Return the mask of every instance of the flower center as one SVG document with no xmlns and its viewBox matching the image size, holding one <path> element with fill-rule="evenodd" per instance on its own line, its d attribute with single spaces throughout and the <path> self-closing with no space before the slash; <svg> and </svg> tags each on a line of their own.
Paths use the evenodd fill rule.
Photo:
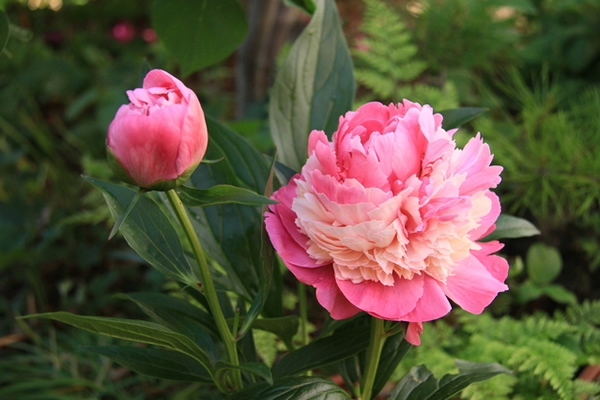
<svg viewBox="0 0 600 400">
<path fill-rule="evenodd" d="M 138 88 L 134 90 L 127 91 L 127 94 L 130 101 L 130 108 L 146 116 L 159 109 L 174 104 L 180 104 L 182 101 L 182 96 L 179 90 L 175 87 L 170 88 L 160 87 L 153 87 L 148 89 Z"/>
</svg>

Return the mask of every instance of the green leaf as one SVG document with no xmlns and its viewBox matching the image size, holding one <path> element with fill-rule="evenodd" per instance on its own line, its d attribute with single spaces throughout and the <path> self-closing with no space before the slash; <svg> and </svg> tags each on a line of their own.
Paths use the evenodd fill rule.
<svg viewBox="0 0 600 400">
<path fill-rule="evenodd" d="M 275 252 L 267 233 L 264 224 L 264 218 L 261 221 L 261 257 L 263 264 L 263 268 L 259 270 L 259 280 L 261 285 L 259 291 L 245 317 L 239 332 L 237 336 L 243 336 L 250 327 L 252 323 L 261 313 L 269 296 L 271 287 L 275 262 Z M 270 197 L 273 191 L 274 161 L 271 165 L 269 178 L 266 185 L 265 192 L 265 198 Z M 281 292 L 280 288 L 274 287 L 273 297 L 277 296 L 276 302 L 282 303 Z M 261 213 L 263 216 L 268 210 L 267 205 L 263 205 Z M 282 307 L 280 311 L 282 314 Z"/>
<path fill-rule="evenodd" d="M 211 206 L 189 208 L 194 215 L 193 221 L 194 227 L 206 252 L 225 270 L 227 274 L 215 275 L 215 282 L 241 295 L 248 300 L 255 298 L 262 284 L 259 279 L 263 266 L 260 251 L 262 240 L 261 222 L 263 217 L 260 208 L 233 204 L 224 204 Z M 225 158 L 220 162 L 213 164 L 201 164 L 193 174 L 191 180 L 194 187 L 200 189 L 207 189 L 213 186 L 223 184 L 247 188 L 257 193 L 265 193 L 266 184 L 269 178 L 269 166 L 264 157 L 244 138 L 229 128 L 211 118 L 206 118 L 210 137 L 206 157 L 210 159 Z"/>
<path fill-rule="evenodd" d="M 514 238 L 535 236 L 540 234 L 540 231 L 530 222 L 524 219 L 512 216 L 501 214 L 496 222 L 496 229 L 488 235 L 479 241 L 485 242 L 503 238 Z"/>
<path fill-rule="evenodd" d="M 200 281 L 195 270 L 191 268 L 184 254 L 180 239 L 170 220 L 156 203 L 144 195 L 132 210 L 121 226 L 120 230 L 131 248 L 155 268 L 159 271 L 171 278 L 186 284 L 194 285 Z M 93 186 L 102 191 L 113 218 L 118 219 L 137 192 L 122 186 L 87 177 L 83 177 Z"/>
<path fill-rule="evenodd" d="M 0 12 L 0 56 L 1 56 L 8 42 L 10 31 L 8 18 L 5 12 L 1 11 Z"/>
<path fill-rule="evenodd" d="M 427 400 L 431 394 L 433 394 L 438 387 L 438 382 L 432 372 L 427 369 L 424 365 L 413 367 L 410 372 L 403 377 L 393 390 L 390 397 L 391 400 Z"/>
<path fill-rule="evenodd" d="M 275 173 L 279 181 L 282 186 L 287 184 L 296 174 L 296 171 L 295 171 L 290 168 L 279 162 L 276 162 L 275 167 Z"/>
<path fill-rule="evenodd" d="M 122 224 L 135 206 L 141 197 L 147 190 L 142 188 L 139 188 L 136 194 L 130 202 L 126 208 L 121 214 L 116 221 L 108 237 L 108 240 L 111 240 L 116 234 L 120 228 Z"/>
<path fill-rule="evenodd" d="M 369 341 L 369 330 L 362 326 L 358 326 L 348 329 L 341 329 L 336 331 L 330 336 L 316 340 L 307 345 L 284 356 L 273 368 L 273 374 L 276 378 L 299 373 L 342 360 L 351 356 L 367 348 Z"/>
<path fill-rule="evenodd" d="M 526 256 L 526 262 L 528 274 L 532 281 L 537 284 L 546 284 L 551 282 L 559 275 L 562 268 L 562 259 L 559 251 L 555 248 L 544 244 L 540 242 L 536 242 L 530 246 Z"/>
<path fill-rule="evenodd" d="M 463 107 L 461 108 L 449 109 L 438 112 L 443 115 L 443 120 L 442 125 L 445 130 L 455 129 L 468 122 L 480 115 L 488 111 L 488 109 L 484 108 L 479 108 Z"/>
<path fill-rule="evenodd" d="M 117 297 L 130 300 L 134 302 L 149 316 L 176 332 L 185 335 L 202 348 L 203 348 L 213 362 L 216 358 L 216 348 L 210 335 L 209 331 L 219 338 L 218 331 L 211 316 L 204 311 L 184 300 L 175 297 L 157 293 L 131 293 L 118 295 Z"/>
<path fill-rule="evenodd" d="M 100 334 L 117 338 L 151 344 L 179 351 L 192 357 L 202 364 L 210 372 L 212 369 L 212 363 L 210 358 L 203 349 L 186 336 L 175 332 L 159 324 L 143 321 L 103 317 L 85 316 L 81 316 L 65 312 L 48 313 L 29 315 L 23 318 L 47 318 L 69 324 L 75 327 Z"/>
<path fill-rule="evenodd" d="M 313 14 L 316 8 L 315 4 L 313 0 L 284 0 L 284 3 L 290 6 L 294 6 L 299 8 L 309 15 Z"/>
<path fill-rule="evenodd" d="M 559 303 L 565 304 L 576 305 L 577 303 L 577 298 L 574 294 L 563 287 L 559 285 L 549 285 L 540 287 L 541 292 L 549 297 L 555 301 Z"/>
<path fill-rule="evenodd" d="M 277 381 L 272 385 L 265 383 L 254 384 L 228 397 L 229 400 L 348 400 L 351 398 L 342 389 L 329 379 L 318 377 L 308 377 L 301 376 L 297 377 L 287 377 Z"/>
<path fill-rule="evenodd" d="M 181 381 L 212 383 L 213 381 L 210 375 L 202 365 L 192 358 L 179 352 L 170 350 L 137 347 L 129 346 L 89 346 L 84 349 L 100 354 L 135 372 L 145 375 L 162 379 L 167 379 Z"/>
<path fill-rule="evenodd" d="M 456 360 L 456 364 L 459 370 L 459 374 L 451 375 L 445 375 L 439 382 L 439 389 L 427 400 L 444 400 L 449 398 L 473 383 L 484 381 L 489 379 L 499 374 L 509 374 L 513 372 L 497 363 L 486 363 L 472 362 L 461 360 Z"/>
<path fill-rule="evenodd" d="M 294 315 L 274 318 L 265 318 L 255 319 L 251 325 L 252 329 L 257 329 L 269 332 L 275 334 L 285 342 L 283 343 L 291 343 L 293 336 L 297 333 L 299 325 L 298 317 Z"/>
<path fill-rule="evenodd" d="M 257 362 L 250 362 L 237 366 L 231 364 L 223 361 L 219 361 L 215 368 L 215 377 L 220 380 L 225 381 L 225 376 L 233 370 L 240 370 L 252 373 L 253 374 L 264 379 L 269 385 L 273 385 L 273 380 L 271 372 L 267 365 Z"/>
<path fill-rule="evenodd" d="M 324 130 L 328 135 L 336 130 L 339 117 L 351 109 L 355 88 L 351 58 L 348 50 L 334 0 L 316 0 L 317 8 L 310 22 L 293 45 L 283 65 L 277 75 L 272 91 L 269 112 L 271 133 L 281 162 L 294 170 L 299 171 L 307 157 L 308 134 L 313 130 Z"/>
<path fill-rule="evenodd" d="M 246 35 L 248 27 L 243 10 L 237 0 L 199 0 L 195 1 L 181 0 L 156 0 L 152 12 L 152 23 L 155 30 L 167 49 L 176 59 L 181 66 L 183 75 L 187 75 L 200 69 L 216 63 L 226 58 L 242 43 Z"/>
<path fill-rule="evenodd" d="M 495 363 L 478 363 L 459 360 L 455 360 L 460 374 L 447 374 L 438 381 L 431 372 L 423 365 L 415 367 L 406 375 L 402 379 L 393 390 L 389 400 L 444 400 L 450 398 L 471 384 L 474 383 L 487 380 L 501 373 L 511 373 L 511 371 L 500 365 Z"/>
<path fill-rule="evenodd" d="M 219 159 L 224 157 L 223 161 L 210 165 L 200 165 L 212 174 L 211 178 L 203 182 L 202 188 L 208 188 L 217 184 L 227 184 L 237 186 L 244 186 L 257 193 L 264 193 L 269 176 L 269 163 L 248 140 L 230 128 L 211 117 L 207 116 L 207 126 L 210 137 L 209 143 L 210 159 Z"/>
<path fill-rule="evenodd" d="M 181 185 L 178 189 L 179 196 L 184 205 L 190 207 L 198 207 L 230 203 L 248 205 L 254 205 L 275 204 L 279 202 L 268 198 L 246 189 L 241 188 L 228 185 L 217 185 L 207 189 L 197 189 Z"/>
<path fill-rule="evenodd" d="M 372 393 L 376 394 L 380 392 L 396 369 L 398 365 L 412 346 L 411 344 L 404 340 L 404 333 L 399 333 L 387 338 L 383 348 L 375 380 L 373 386 Z"/>
</svg>

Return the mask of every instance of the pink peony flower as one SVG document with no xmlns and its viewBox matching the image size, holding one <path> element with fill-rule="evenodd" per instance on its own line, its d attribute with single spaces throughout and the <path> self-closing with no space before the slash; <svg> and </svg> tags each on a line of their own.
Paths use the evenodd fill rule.
<svg viewBox="0 0 600 400">
<path fill-rule="evenodd" d="M 504 283 L 509 266 L 503 258 L 491 254 L 503 246 L 498 242 L 481 243 L 477 241 L 492 231 L 500 210 L 499 198 L 489 190 L 500 182 L 501 166 L 490 166 L 493 157 L 479 135 L 469 141 L 463 150 L 457 149 L 451 132 L 441 128 L 442 115 L 433 113 L 432 108 L 404 100 L 404 104 L 386 106 L 375 102 L 366 104 L 340 118 L 339 126 L 330 143 L 323 131 L 312 131 L 308 144 L 308 159 L 301 172 L 272 196 L 281 203 L 271 206 L 266 216 L 266 229 L 275 248 L 291 272 L 303 283 L 316 287 L 317 299 L 335 319 L 347 318 L 361 311 L 382 319 L 410 322 L 405 339 L 418 345 L 423 322 L 439 318 L 451 311 L 450 299 L 471 313 L 481 313 L 500 292 L 508 289 Z"/>
<path fill-rule="evenodd" d="M 131 103 L 120 107 L 109 127 L 107 138 L 107 150 L 109 162 L 117 176 L 124 181 L 150 190 L 169 190 L 185 182 L 203 158 L 207 147 L 208 135 L 203 111 L 195 94 L 180 81 L 165 71 L 152 69 L 145 77 L 142 87 L 126 93 Z"/>
<path fill-rule="evenodd" d="M 136 30 L 132 23 L 128 21 L 121 21 L 114 25 L 112 29 L 112 35 L 114 39 L 121 43 L 127 43 L 134 39 L 136 32 Z"/>
</svg>

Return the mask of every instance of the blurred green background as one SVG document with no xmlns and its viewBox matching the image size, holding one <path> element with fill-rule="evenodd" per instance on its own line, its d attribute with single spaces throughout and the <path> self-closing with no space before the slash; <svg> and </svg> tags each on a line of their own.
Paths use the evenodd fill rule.
<svg viewBox="0 0 600 400">
<path fill-rule="evenodd" d="M 427 324 L 422 344 L 399 368 L 398 377 L 414 363 L 425 363 L 439 375 L 453 369 L 452 358 L 503 363 L 516 373 L 470 387 L 462 397 L 476 399 L 598 398 L 598 375 L 589 375 L 590 366 L 600 362 L 600 0 L 338 0 L 338 6 L 354 60 L 358 89 L 356 106 L 367 101 L 398 102 L 404 98 L 432 105 L 436 111 L 458 107 L 484 107 L 490 110 L 459 130 L 455 137 L 461 145 L 479 130 L 495 155 L 495 163 L 504 166 L 503 181 L 498 189 L 504 212 L 526 218 L 538 227 L 542 234 L 533 238 L 508 240 L 502 254 L 510 261 L 509 292 L 501 294 L 482 318 L 456 312 L 435 324 Z M 50 398 L 148 399 L 220 398 L 218 394 L 190 384 L 161 381 L 137 375 L 80 347 L 107 343 L 111 340 L 48 322 L 15 320 L 19 315 L 58 310 L 90 315 L 141 317 L 136 308 L 111 297 L 119 292 L 168 290 L 172 283 L 147 266 L 119 236 L 106 240 L 112 222 L 101 195 L 81 179 L 81 174 L 109 180 L 113 178 L 106 162 L 104 144 L 107 127 L 119 106 L 127 101 L 124 91 L 138 86 L 146 64 L 179 75 L 198 95 L 206 113 L 228 123 L 267 155 L 275 152 L 267 130 L 268 89 L 289 46 L 311 17 L 280 0 L 240 1 L 248 18 L 249 37 L 238 51 L 221 62 L 183 77 L 181 67 L 153 31 L 152 0 L 0 0 L 0 95 L 0 389 L 0 399 Z M 264 346 L 263 357 L 273 357 L 269 338 L 256 338 Z"/>
</svg>

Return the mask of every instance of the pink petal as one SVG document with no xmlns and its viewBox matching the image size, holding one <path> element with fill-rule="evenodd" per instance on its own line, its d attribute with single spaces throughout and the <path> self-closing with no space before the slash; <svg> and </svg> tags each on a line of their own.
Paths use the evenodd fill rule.
<svg viewBox="0 0 600 400">
<path fill-rule="evenodd" d="M 180 130 L 171 118 L 164 118 L 160 115 L 156 117 L 130 113 L 120 118 L 115 118 L 110 125 L 107 140 L 107 144 L 135 182 L 140 186 L 147 187 L 161 180 L 170 180 L 175 179 L 179 176 L 176 166 L 176 160 L 179 148 Z"/>
<path fill-rule="evenodd" d="M 287 263 L 285 264 L 295 276 L 299 280 L 305 284 L 314 286 L 316 289 L 316 295 L 317 299 L 322 306 L 329 311 L 332 318 L 337 319 L 343 319 L 351 317 L 361 311 L 349 302 L 339 289 L 336 284 L 332 266 L 328 265 L 311 269 L 298 267 Z"/>
<path fill-rule="evenodd" d="M 402 321 L 418 322 L 422 322 L 434 320 L 442 317 L 448 313 L 451 309 L 451 306 L 446 296 L 434 279 L 428 276 L 425 276 L 423 290 L 423 294 L 417 303 L 414 309 L 409 313 L 402 317 Z"/>
<path fill-rule="evenodd" d="M 408 326 L 407 330 L 405 334 L 405 340 L 413 345 L 417 346 L 421 344 L 420 336 L 423 331 L 423 324 L 420 322 L 411 322 Z"/>
<path fill-rule="evenodd" d="M 465 310 L 474 314 L 479 314 L 494 300 L 498 293 L 509 289 L 506 285 L 497 279 L 488 271 L 487 264 L 497 260 L 491 260 L 487 256 L 482 262 L 475 256 L 471 255 L 454 267 L 454 275 L 449 276 L 445 285 L 440 283 L 441 288 L 447 296 Z"/>
<path fill-rule="evenodd" d="M 478 243 L 481 249 L 476 251 L 471 251 L 471 254 L 477 258 L 486 268 L 490 274 L 500 282 L 504 282 L 508 275 L 509 265 L 506 259 L 495 255 L 489 255 L 498 251 L 504 247 L 504 245 L 497 241 L 493 241 L 485 243 Z"/>
<path fill-rule="evenodd" d="M 378 282 L 367 280 L 356 284 L 349 280 L 341 280 L 336 278 L 337 284 L 341 291 L 352 304 L 358 308 L 380 318 L 391 320 L 399 320 L 405 315 L 414 309 L 418 301 L 423 295 L 423 275 L 415 275 L 413 279 L 404 279 L 394 275 L 395 281 L 393 286 L 386 286 Z"/>
<path fill-rule="evenodd" d="M 494 193 L 489 191 L 486 193 L 486 197 L 491 200 L 491 209 L 489 213 L 485 216 L 481 218 L 477 227 L 469 232 L 469 237 L 473 240 L 477 240 L 482 238 L 491 233 L 495 228 L 495 222 L 500 214 L 501 210 L 500 202 L 498 196 Z"/>
</svg>

